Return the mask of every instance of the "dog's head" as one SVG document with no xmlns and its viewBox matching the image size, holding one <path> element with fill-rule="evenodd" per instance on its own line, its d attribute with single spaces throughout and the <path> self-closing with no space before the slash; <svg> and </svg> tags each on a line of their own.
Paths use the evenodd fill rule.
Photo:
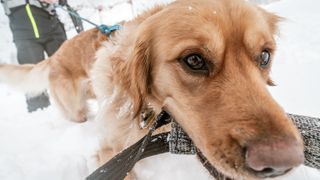
<svg viewBox="0 0 320 180">
<path fill-rule="evenodd" d="M 260 8 L 238 0 L 181 0 L 167 6 L 144 21 L 139 27 L 131 59 L 128 63 L 128 77 L 131 82 L 130 88 L 134 102 L 134 111 L 138 113 L 144 102 L 150 102 L 158 108 L 164 107 L 184 129 L 211 164 L 230 177 L 262 178 L 282 175 L 303 162 L 303 143 L 297 130 L 284 111 L 271 96 L 267 89 L 267 84 L 272 85 L 269 74 L 276 46 L 274 38 L 279 17 L 269 13 Z"/>
</svg>

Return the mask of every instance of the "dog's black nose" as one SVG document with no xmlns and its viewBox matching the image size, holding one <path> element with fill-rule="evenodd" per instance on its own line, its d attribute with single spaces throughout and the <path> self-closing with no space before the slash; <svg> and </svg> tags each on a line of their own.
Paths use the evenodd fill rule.
<svg viewBox="0 0 320 180">
<path fill-rule="evenodd" d="M 293 168 L 298 166 L 304 162 L 303 146 L 296 140 L 291 138 L 284 140 L 270 140 L 256 141 L 248 144 L 246 151 L 245 159 L 247 168 L 251 171 L 257 176 L 261 178 L 276 177 L 284 174 L 289 171 Z"/>
</svg>

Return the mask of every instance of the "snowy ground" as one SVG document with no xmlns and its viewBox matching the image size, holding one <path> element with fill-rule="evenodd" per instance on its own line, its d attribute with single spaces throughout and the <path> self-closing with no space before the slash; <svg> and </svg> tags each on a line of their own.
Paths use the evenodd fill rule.
<svg viewBox="0 0 320 180">
<path fill-rule="evenodd" d="M 27 113 L 24 95 L 0 84 L 0 180 L 69 180 L 84 179 L 95 167 L 93 157 L 98 147 L 95 131 L 96 127 L 92 121 L 80 124 L 76 124 L 63 119 L 53 105 L 48 109 L 30 114 Z M 278 40 L 279 47 L 273 69 L 272 76 L 278 86 L 270 88 L 271 92 L 281 105 L 289 112 L 320 117 L 320 72 L 318 68 L 320 64 L 320 10 L 320 1 L 310 0 L 282 0 L 264 7 L 288 19 L 281 24 L 281 34 Z M 137 168 L 146 180 L 192 180 L 196 179 L 203 180 L 209 179 L 207 173 L 192 156 L 162 155 L 154 158 L 154 163 L 146 162 L 147 167 L 138 164 Z M 135 1 L 135 6 L 132 10 L 130 5 L 126 3 L 121 4 L 111 11 L 105 11 L 99 14 L 94 8 L 98 5 L 100 1 L 81 0 L 83 1 L 70 0 L 71 4 L 82 6 L 80 13 L 93 20 L 110 24 L 129 17 L 152 4 L 146 0 Z M 0 9 L 0 32 L 2 36 L 0 40 L 0 62 L 15 62 L 15 50 L 7 24 L 7 20 Z M 278 178 L 285 180 L 320 180 L 320 174 L 318 170 L 305 167 L 300 167 L 289 176 Z M 75 34 L 73 29 L 68 32 L 69 37 Z M 107 1 L 112 4 L 120 1 Z M 111 4 L 104 3 L 104 8 Z M 70 24 L 67 29 L 71 28 Z"/>
</svg>

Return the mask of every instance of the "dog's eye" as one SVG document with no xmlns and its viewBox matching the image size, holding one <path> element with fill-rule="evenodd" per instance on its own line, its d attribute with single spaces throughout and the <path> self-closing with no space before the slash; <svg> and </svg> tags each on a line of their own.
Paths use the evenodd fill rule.
<svg viewBox="0 0 320 180">
<path fill-rule="evenodd" d="M 207 73 L 209 72 L 208 66 L 206 60 L 200 55 L 196 54 L 192 54 L 187 56 L 182 59 L 183 63 L 184 64 L 192 71 L 194 72 Z"/>
<path fill-rule="evenodd" d="M 260 67 L 264 68 L 267 67 L 268 63 L 269 64 L 271 57 L 270 52 L 267 50 L 263 50 L 260 55 L 260 59 L 259 63 Z"/>
<path fill-rule="evenodd" d="M 203 68 L 205 64 L 205 63 L 202 57 L 198 55 L 189 55 L 191 56 L 187 56 L 185 59 L 186 64 L 192 69 L 194 70 L 198 70 L 203 69 Z"/>
</svg>

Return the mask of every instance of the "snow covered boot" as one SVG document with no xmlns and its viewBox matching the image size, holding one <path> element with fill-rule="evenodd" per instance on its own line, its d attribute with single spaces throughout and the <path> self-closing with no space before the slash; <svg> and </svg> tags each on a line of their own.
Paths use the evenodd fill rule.
<svg viewBox="0 0 320 180">
<path fill-rule="evenodd" d="M 43 93 L 37 96 L 31 97 L 27 97 L 27 100 L 26 98 L 28 112 L 33 112 L 39 109 L 43 109 L 49 106 L 50 104 L 49 98 L 47 94 L 48 93 Z"/>
</svg>

